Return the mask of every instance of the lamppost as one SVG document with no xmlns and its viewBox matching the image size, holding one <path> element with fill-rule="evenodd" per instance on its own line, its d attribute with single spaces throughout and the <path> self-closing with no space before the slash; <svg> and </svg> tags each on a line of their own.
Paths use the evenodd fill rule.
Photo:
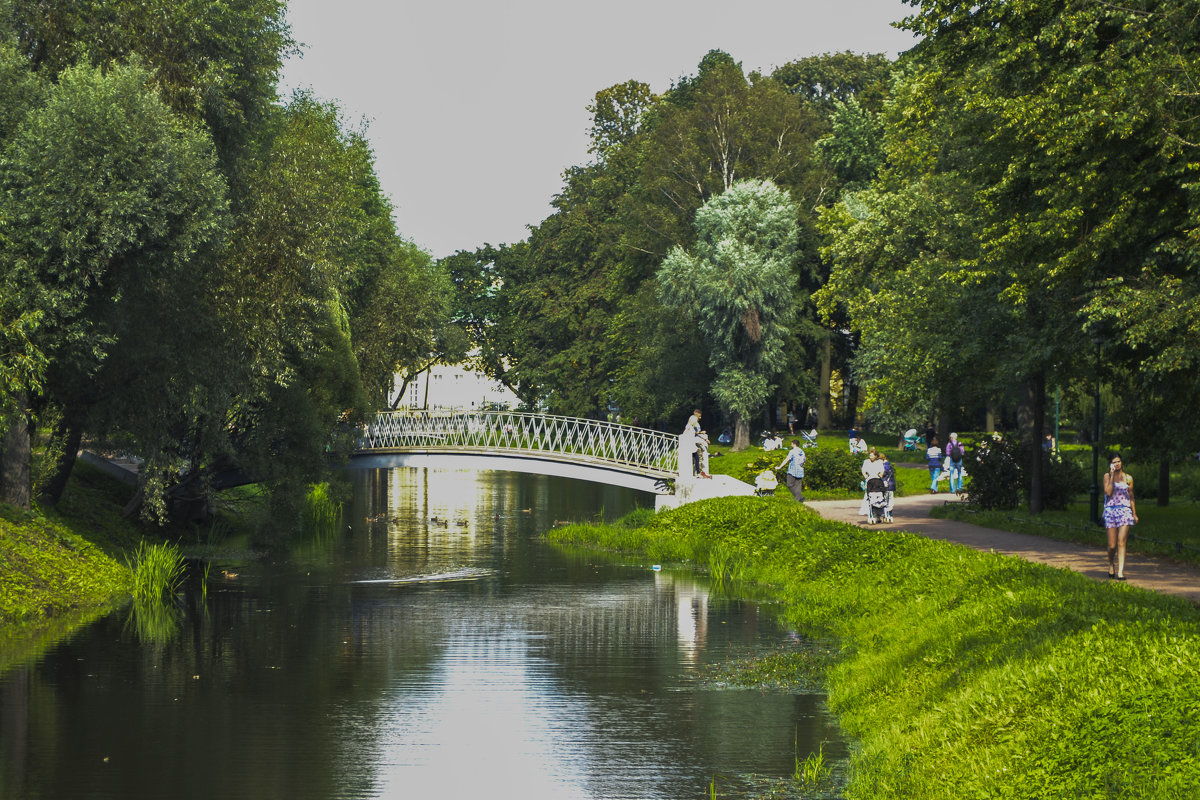
<svg viewBox="0 0 1200 800">
<path fill-rule="evenodd" d="M 1100 508 L 1099 467 L 1099 459 L 1102 431 L 1102 415 L 1100 403 L 1100 368 L 1102 341 L 1098 336 L 1095 340 L 1096 352 L 1094 387 L 1094 423 L 1092 441 L 1092 483 L 1089 491 L 1090 507 L 1090 522 L 1095 525 L 1101 524 Z"/>
</svg>

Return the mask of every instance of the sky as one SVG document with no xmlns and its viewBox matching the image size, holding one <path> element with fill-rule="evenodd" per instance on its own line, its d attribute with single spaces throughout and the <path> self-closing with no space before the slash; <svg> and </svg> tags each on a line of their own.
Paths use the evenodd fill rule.
<svg viewBox="0 0 1200 800">
<path fill-rule="evenodd" d="M 749 71 L 769 72 L 798 58 L 830 52 L 883 53 L 894 56 L 915 44 L 911 34 L 890 26 L 913 10 L 897 0 L 508 0 L 290 0 L 288 18 L 303 53 L 286 61 L 280 84 L 285 95 L 296 89 L 310 89 L 318 99 L 337 102 L 352 128 L 363 122 L 375 153 L 379 181 L 394 205 L 398 233 L 438 257 L 488 244 L 517 243 L 551 213 L 550 201 L 561 189 L 564 169 L 588 162 L 589 105 L 598 90 L 635 78 L 661 94 L 683 75 L 694 75 L 703 56 L 712 49 L 724 50 Z"/>
</svg>

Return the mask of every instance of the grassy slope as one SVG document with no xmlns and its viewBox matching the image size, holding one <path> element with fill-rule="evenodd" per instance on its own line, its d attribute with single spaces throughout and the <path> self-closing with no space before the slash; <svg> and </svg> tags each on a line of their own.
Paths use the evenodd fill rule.
<svg viewBox="0 0 1200 800">
<path fill-rule="evenodd" d="M 84 464 L 79 464 L 57 510 L 25 512 L 0 504 L 0 644 L 0 670 L 130 596 L 131 574 L 124 562 L 124 549 L 135 545 L 140 536 L 134 525 L 119 516 L 123 488 Z"/>
<path fill-rule="evenodd" d="M 754 582 L 783 602 L 793 623 L 816 633 L 835 635 L 843 648 L 828 676 L 831 706 L 857 742 L 848 796 L 855 798 L 1180 798 L 1200 795 L 1200 611 L 1185 602 L 1121 585 L 1099 584 L 1072 573 L 906 534 L 862 529 L 825 520 L 785 499 L 728 498 L 698 503 L 643 519 L 642 527 L 574 526 L 553 531 L 554 541 L 584 543 L 640 553 L 652 561 L 689 560 L 711 570 L 715 576 Z"/>
</svg>

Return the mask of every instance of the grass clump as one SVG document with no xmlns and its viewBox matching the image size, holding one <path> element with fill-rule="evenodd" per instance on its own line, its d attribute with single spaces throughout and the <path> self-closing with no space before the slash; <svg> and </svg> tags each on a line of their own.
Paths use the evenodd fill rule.
<svg viewBox="0 0 1200 800">
<path fill-rule="evenodd" d="M 725 498 L 699 502 L 659 514 L 640 527 L 572 526 L 551 531 L 550 539 L 636 552 L 653 561 L 689 561 L 708 569 L 713 561 L 783 603 L 787 620 L 803 631 L 836 639 L 842 647 L 826 674 L 830 706 L 858 745 L 852 757 L 846 797 L 859 798 L 1171 798 L 1200 796 L 1200 611 L 1186 602 L 1123 585 L 1100 584 L 1070 572 L 903 533 L 866 529 L 826 520 L 789 499 Z"/>
<path fill-rule="evenodd" d="M 134 577 L 132 593 L 135 603 L 142 604 L 161 602 L 174 596 L 182 582 L 184 570 L 184 562 L 177 545 L 170 543 L 148 544 L 143 540 L 139 545 L 134 555 L 131 567 Z"/>
</svg>

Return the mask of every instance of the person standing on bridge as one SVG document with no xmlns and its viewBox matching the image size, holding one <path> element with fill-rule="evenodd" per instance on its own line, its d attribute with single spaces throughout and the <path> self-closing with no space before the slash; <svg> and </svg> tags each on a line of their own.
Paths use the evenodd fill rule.
<svg viewBox="0 0 1200 800">
<path fill-rule="evenodd" d="M 1122 581 L 1126 579 L 1123 574 L 1126 552 L 1126 545 L 1129 528 L 1139 522 L 1135 507 L 1133 477 L 1124 472 L 1122 457 L 1118 452 L 1110 453 L 1110 471 L 1106 473 L 1103 480 L 1105 496 L 1103 519 L 1107 532 L 1109 577 Z"/>
<path fill-rule="evenodd" d="M 693 461 L 693 475 L 702 478 L 711 477 L 706 473 L 701 448 L 704 443 L 701 439 L 702 430 L 700 426 L 701 410 L 695 408 L 685 427 L 684 433 L 685 443 L 685 449 L 690 447 Z"/>
<path fill-rule="evenodd" d="M 787 465 L 786 484 L 797 502 L 804 502 L 803 491 L 804 465 L 806 461 L 806 455 L 798 440 L 793 440 L 787 456 L 776 468 L 777 471 Z"/>
</svg>

